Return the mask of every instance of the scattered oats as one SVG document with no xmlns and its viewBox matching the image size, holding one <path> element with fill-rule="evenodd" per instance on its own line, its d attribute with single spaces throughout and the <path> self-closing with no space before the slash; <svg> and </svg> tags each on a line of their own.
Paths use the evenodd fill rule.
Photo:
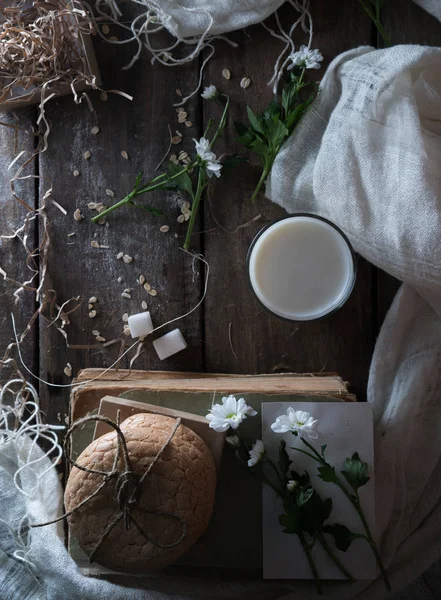
<svg viewBox="0 0 441 600">
<path fill-rule="evenodd" d="M 183 137 L 183 134 L 178 130 L 175 131 L 175 132 L 177 136 L 182 137 Z"/>
<path fill-rule="evenodd" d="M 90 304 L 89 302 L 88 306 L 88 310 L 92 310 L 94 308 L 94 304 Z"/>
<path fill-rule="evenodd" d="M 127 288 L 125 289 L 124 290 L 125 293 L 130 293 L 132 292 L 132 288 Z"/>
<path fill-rule="evenodd" d="M 64 368 L 64 372 L 67 377 L 71 377 L 72 375 L 72 365 L 71 367 L 70 363 L 67 363 L 66 367 Z"/>
<path fill-rule="evenodd" d="M 115 193 L 110 189 L 106 189 L 105 191 L 107 196 L 112 197 L 112 198 L 115 197 Z"/>
<path fill-rule="evenodd" d="M 80 173 L 76 168 L 73 172 L 73 176 L 76 177 L 80 176 Z"/>
<path fill-rule="evenodd" d="M 250 86 L 251 82 L 250 78 L 246 77 L 242 78 L 242 79 L 240 83 L 240 87 L 243 89 L 247 89 Z"/>
<path fill-rule="evenodd" d="M 185 216 L 182 214 L 177 217 L 177 222 L 180 223 L 184 223 L 185 219 Z"/>
<path fill-rule="evenodd" d="M 126 292 L 122 292 L 121 295 L 121 297 L 129 299 L 131 299 L 131 295 L 130 294 Z"/>
<path fill-rule="evenodd" d="M 106 218 L 105 216 L 103 217 L 99 219 L 98 218 L 97 224 L 100 225 L 105 225 L 106 223 Z M 99 246 L 103 248 L 105 247 L 103 246 Z M 110 246 L 104 246 L 107 248 Z"/>
<path fill-rule="evenodd" d="M 187 115 L 188 116 L 186 112 L 185 111 L 178 114 L 178 123 L 182 124 L 183 122 L 184 124 L 187 119 Z"/>
<path fill-rule="evenodd" d="M 169 161 L 177 165 L 178 163 L 179 165 L 179 162 L 176 155 L 174 154 L 172 154 L 171 156 L 170 154 Z"/>
<path fill-rule="evenodd" d="M 188 165 L 191 163 L 191 158 L 189 157 L 187 157 L 182 160 L 182 162 L 183 164 Z"/>
<path fill-rule="evenodd" d="M 181 97 L 182 97 L 182 92 L 179 88 L 177 89 L 176 90 L 176 94 Z"/>
<path fill-rule="evenodd" d="M 107 339 L 99 335 L 95 337 L 96 341 L 101 342 L 105 342 L 106 340 Z"/>
<path fill-rule="evenodd" d="M 125 325 L 123 330 L 123 334 L 127 336 L 131 335 L 131 333 L 130 329 L 128 325 Z"/>
<path fill-rule="evenodd" d="M 91 242 L 91 246 L 94 248 L 98 248 L 100 247 L 99 243 L 95 240 L 92 240 Z"/>
<path fill-rule="evenodd" d="M 189 201 L 184 201 L 184 203 L 182 205 L 182 209 L 181 209 L 183 213 L 186 210 L 190 209 L 190 205 L 191 206 Z"/>
<path fill-rule="evenodd" d="M 146 302 L 144 301 L 142 301 L 141 306 L 143 310 L 147 310 L 148 306 Z"/>
<path fill-rule="evenodd" d="M 92 319 L 96 317 L 97 313 L 98 312 L 94 309 L 89 312 L 89 317 Z"/>
<path fill-rule="evenodd" d="M 119 260 L 123 258 L 124 254 L 123 252 L 119 252 L 116 257 Z"/>
<path fill-rule="evenodd" d="M 133 261 L 133 258 L 130 256 L 124 253 L 123 258 L 124 263 L 129 264 Z"/>
<path fill-rule="evenodd" d="M 106 101 L 108 100 L 108 96 L 107 92 L 103 91 L 102 91 L 100 95 L 100 97 L 102 101 Z"/>
<path fill-rule="evenodd" d="M 230 70 L 225 68 L 225 69 L 222 70 L 222 74 L 223 76 L 226 80 L 230 80 L 231 76 Z"/>
<path fill-rule="evenodd" d="M 74 211 L 73 216 L 74 220 L 78 222 L 80 222 L 84 217 L 81 212 L 79 208 L 78 208 Z"/>
<path fill-rule="evenodd" d="M 127 322 L 128 321 L 128 317 L 129 317 L 128 313 L 124 313 L 122 317 L 123 322 Z"/>
<path fill-rule="evenodd" d="M 85 151 L 83 155 L 86 160 L 89 160 L 91 157 L 91 153 L 88 149 L 87 151 Z"/>
<path fill-rule="evenodd" d="M 167 233 L 170 229 L 171 228 L 167 225 L 164 225 L 160 227 L 160 232 L 165 233 Z"/>
<path fill-rule="evenodd" d="M 176 113 L 186 112 L 185 111 L 186 109 L 184 107 L 180 106 L 176 108 Z"/>
<path fill-rule="evenodd" d="M 108 25 L 104 24 L 101 29 L 102 29 L 102 33 L 105 35 L 109 34 L 109 32 L 110 30 Z"/>
<path fill-rule="evenodd" d="M 180 144 L 182 141 L 182 137 L 180 136 L 175 136 L 171 138 L 171 143 L 175 145 Z"/>
<path fill-rule="evenodd" d="M 154 289 L 152 289 L 148 291 L 148 294 L 152 296 L 157 296 L 157 291 Z"/>
<path fill-rule="evenodd" d="M 74 232 L 72 232 L 68 234 L 67 233 L 67 237 L 72 237 L 76 235 L 76 233 Z"/>
<path fill-rule="evenodd" d="M 117 280 L 120 284 L 122 282 L 122 278 L 120 275 L 117 279 Z"/>
<path fill-rule="evenodd" d="M 95 210 L 98 205 L 98 204 L 94 202 L 91 202 L 87 204 L 87 207 L 91 210 Z"/>
<path fill-rule="evenodd" d="M 126 151 L 124 150 L 120 152 L 122 153 L 121 154 L 122 158 L 126 159 L 127 161 L 129 158 L 129 157 Z"/>
<path fill-rule="evenodd" d="M 186 121 L 185 122 L 185 126 L 189 128 L 193 126 L 193 125 L 192 121 L 188 120 Z"/>
<path fill-rule="evenodd" d="M 186 222 L 190 219 L 191 215 L 191 211 L 188 211 L 190 212 L 184 214 L 183 217 L 184 215 L 184 221 Z"/>
<path fill-rule="evenodd" d="M 152 289 L 150 284 L 149 283 L 145 283 L 143 286 L 146 291 L 148 292 Z"/>
<path fill-rule="evenodd" d="M 182 161 L 182 160 L 186 159 L 189 156 L 187 152 L 185 151 L 181 151 L 178 156 L 178 159 Z"/>
<path fill-rule="evenodd" d="M 96 296 L 92 296 L 89 300 L 88 302 L 92 304 L 95 304 L 97 302 L 97 298 Z"/>
<path fill-rule="evenodd" d="M 138 281 L 140 285 L 143 285 L 145 282 L 145 277 L 144 275 L 140 275 Z"/>
<path fill-rule="evenodd" d="M 91 131 L 92 135 L 96 135 L 98 134 L 100 130 L 98 126 L 93 126 L 95 127 L 92 127 Z"/>
<path fill-rule="evenodd" d="M 100 336 L 100 331 L 98 330 L 92 330 L 92 335 L 96 336 Z"/>
<path fill-rule="evenodd" d="M 116 42 L 121 41 L 118 39 L 120 38 L 116 36 L 112 36 L 108 38 L 110 42 Z"/>
</svg>

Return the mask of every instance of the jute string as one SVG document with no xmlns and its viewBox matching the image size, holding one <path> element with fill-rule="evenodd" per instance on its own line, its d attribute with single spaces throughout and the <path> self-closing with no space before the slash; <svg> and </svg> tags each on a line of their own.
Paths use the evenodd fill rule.
<svg viewBox="0 0 441 600">
<path fill-rule="evenodd" d="M 142 475 L 135 472 L 132 467 L 125 437 L 119 425 L 120 416 L 118 410 L 116 423 L 105 416 L 91 415 L 79 419 L 68 429 L 64 442 L 64 450 L 67 461 L 74 467 L 87 473 L 100 475 L 104 478 L 94 491 L 71 510 L 53 520 L 43 523 L 29 525 L 33 528 L 46 526 L 68 518 L 87 504 L 95 497 L 110 483 L 116 481 L 115 487 L 118 510 L 109 522 L 98 541 L 93 548 L 89 556 L 92 563 L 98 551 L 118 523 L 122 520 L 126 531 L 133 525 L 148 542 L 161 549 L 166 549 L 178 546 L 186 536 L 187 526 L 184 519 L 170 512 L 147 510 L 139 506 L 143 483 L 151 473 L 154 466 L 172 440 L 181 424 L 181 418 L 177 418 L 169 435 L 158 452 Z M 107 471 L 92 469 L 79 464 L 69 456 L 69 446 L 70 438 L 76 430 L 92 421 L 101 421 L 114 429 L 117 435 L 116 449 L 111 470 Z M 147 533 L 134 515 L 134 510 L 141 510 L 152 515 L 161 516 L 177 521 L 181 526 L 181 534 L 178 539 L 168 544 L 161 544 Z M 122 469 L 117 468 L 121 458 L 122 464 Z"/>
</svg>

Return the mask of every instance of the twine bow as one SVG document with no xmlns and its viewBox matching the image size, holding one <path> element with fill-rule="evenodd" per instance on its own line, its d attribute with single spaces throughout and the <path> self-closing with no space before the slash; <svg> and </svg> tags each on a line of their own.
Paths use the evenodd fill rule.
<svg viewBox="0 0 441 600">
<path fill-rule="evenodd" d="M 33 528 L 41 527 L 55 523 L 68 518 L 101 492 L 108 483 L 116 480 L 115 488 L 118 510 L 110 521 L 99 540 L 89 555 L 89 561 L 93 562 L 96 553 L 118 523 L 122 520 L 127 531 L 133 524 L 146 540 L 162 550 L 178 546 L 186 536 L 187 528 L 185 520 L 173 513 L 148 510 L 139 507 L 143 483 L 152 471 L 155 464 L 172 440 L 181 423 L 181 418 L 177 418 L 170 434 L 143 474 L 139 475 L 132 468 L 126 441 L 123 433 L 119 426 L 120 414 L 118 410 L 117 423 L 106 417 L 98 415 L 91 415 L 79 419 L 68 429 L 64 442 L 64 451 L 66 458 L 71 465 L 85 472 L 101 475 L 104 479 L 93 492 L 70 511 L 51 521 L 29 525 Z M 111 471 L 94 470 L 78 464 L 69 456 L 68 445 L 71 437 L 75 430 L 91 421 L 99 421 L 105 423 L 114 429 L 117 435 L 117 443 Z M 182 529 L 180 537 L 174 542 L 167 544 L 162 544 L 152 538 L 143 528 L 133 514 L 134 510 L 142 510 L 149 514 L 166 517 L 180 523 Z M 118 470 L 118 464 L 122 458 L 122 470 Z"/>
</svg>

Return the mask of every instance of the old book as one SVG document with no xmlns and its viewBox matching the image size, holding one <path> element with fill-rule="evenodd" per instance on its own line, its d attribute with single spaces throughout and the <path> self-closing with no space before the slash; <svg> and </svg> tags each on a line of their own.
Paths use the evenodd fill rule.
<svg viewBox="0 0 441 600">
<path fill-rule="evenodd" d="M 337 374 L 320 377 L 291 375 L 249 376 L 208 375 L 155 372 L 135 372 L 123 380 L 111 379 L 125 375 L 111 373 L 108 380 L 89 383 L 73 392 L 71 410 L 72 418 L 76 419 L 89 413 L 98 412 L 101 399 L 111 390 L 113 396 L 117 392 L 130 401 L 184 411 L 204 418 L 213 402 L 220 402 L 221 397 L 230 392 L 241 395 L 259 412 L 258 416 L 246 420 L 241 426 L 241 434 L 250 444 L 261 436 L 261 407 L 263 402 L 354 401 L 355 397 L 348 392 L 347 386 Z M 252 478 L 246 470 L 236 459 L 230 449 L 226 448 L 223 454 L 218 481 L 215 510 L 209 528 L 189 554 L 179 562 L 181 566 L 203 568 L 208 572 L 210 568 L 239 569 L 259 573 L 262 566 L 262 509 L 260 484 Z M 93 439 L 95 427 L 92 422 L 74 435 L 72 442 L 72 455 L 77 456 Z M 72 555 L 80 566 L 91 574 L 108 572 L 97 565 L 88 566 L 87 558 L 74 542 L 70 544 Z M 97 371 L 82 371 L 77 381 L 85 381 L 97 376 Z M 234 544 L 231 543 L 230 531 L 241 532 L 234 536 Z M 271 393 L 271 382 L 277 390 Z M 264 391 L 257 391 L 260 384 Z"/>
</svg>

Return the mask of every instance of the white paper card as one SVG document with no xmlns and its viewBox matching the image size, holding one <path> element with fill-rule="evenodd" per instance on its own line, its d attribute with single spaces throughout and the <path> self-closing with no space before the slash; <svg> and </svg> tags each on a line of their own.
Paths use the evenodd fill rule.
<svg viewBox="0 0 441 600">
<path fill-rule="evenodd" d="M 371 530 L 375 536 L 374 454 L 373 445 L 373 419 L 371 406 L 366 403 L 350 403 L 296 402 L 292 408 L 309 412 L 318 422 L 319 439 L 310 442 L 320 451 L 320 446 L 327 444 L 326 459 L 339 472 L 344 469 L 344 460 L 357 451 L 363 461 L 368 463 L 370 481 L 359 490 L 361 503 Z M 289 447 L 296 447 L 307 450 L 299 438 L 290 433 L 276 434 L 271 429 L 271 425 L 279 415 L 286 413 L 290 403 L 262 403 L 262 439 L 269 456 L 277 462 L 280 439 L 285 439 L 290 459 L 294 461 L 291 467 L 301 474 L 306 470 L 310 474 L 312 486 L 322 498 L 332 498 L 333 509 L 328 523 L 341 523 L 356 533 L 364 533 L 360 520 L 353 506 L 337 486 L 320 480 L 317 475 L 318 463 Z M 283 533 L 277 517 L 283 513 L 282 503 L 268 486 L 263 486 L 263 577 L 267 579 L 313 579 L 306 557 L 297 536 Z M 347 552 L 335 551 L 344 564 L 356 579 L 375 579 L 377 570 L 375 559 L 366 540 L 356 539 Z M 345 579 L 342 574 L 319 545 L 315 544 L 312 553 L 321 579 Z M 326 533 L 327 539 L 335 549 L 333 538 Z"/>
</svg>

